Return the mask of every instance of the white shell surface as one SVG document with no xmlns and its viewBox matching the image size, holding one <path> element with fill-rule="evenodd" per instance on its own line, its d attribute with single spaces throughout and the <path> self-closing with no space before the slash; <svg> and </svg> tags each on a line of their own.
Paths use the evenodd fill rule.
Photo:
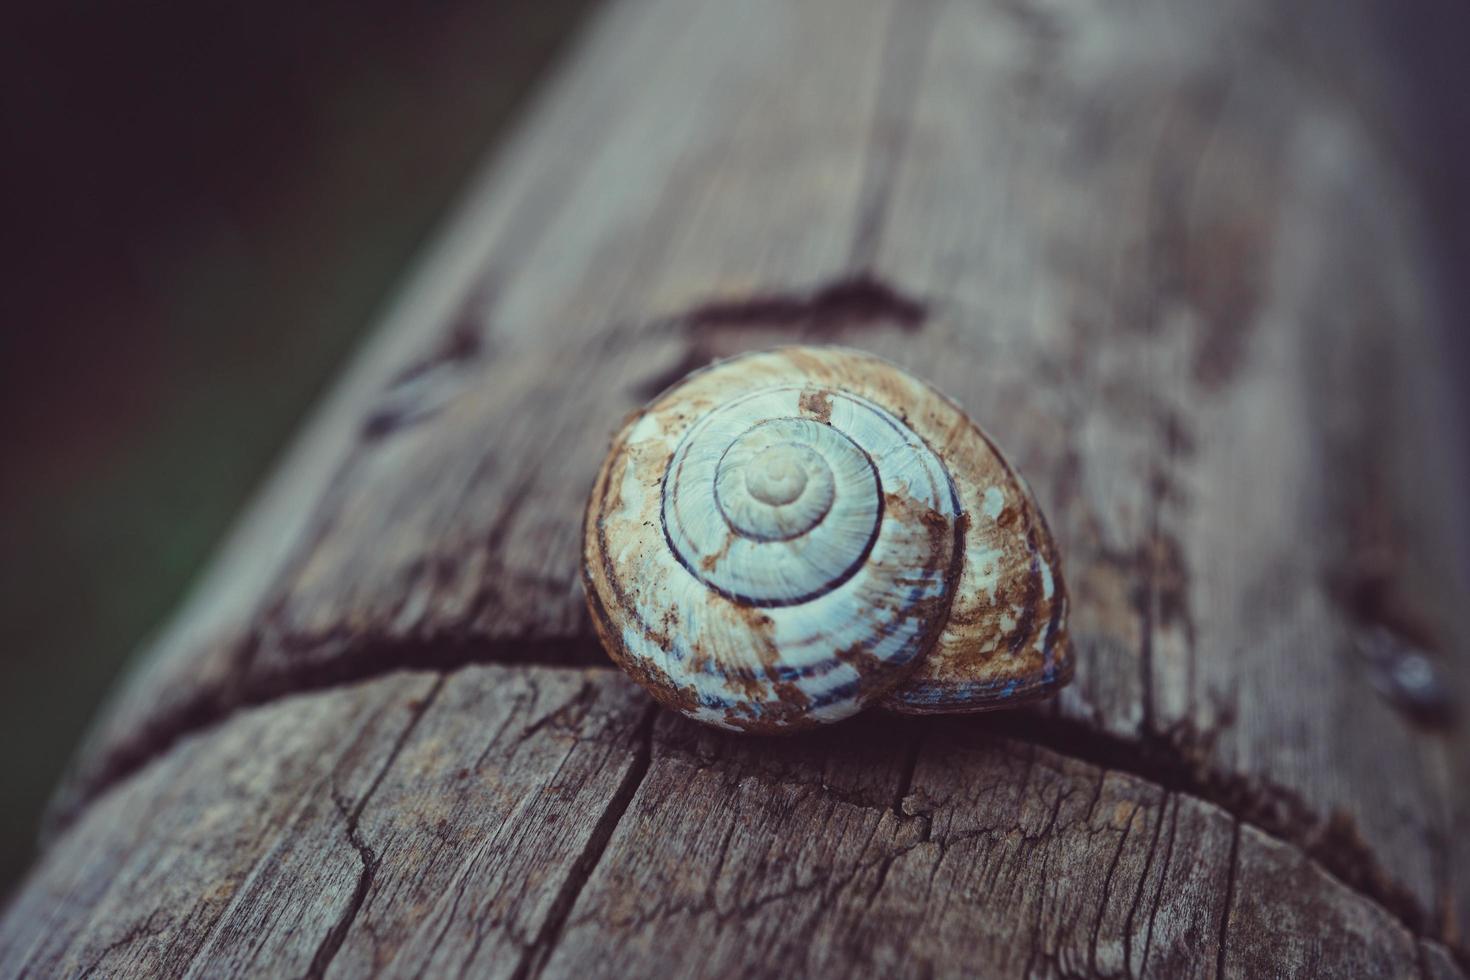
<svg viewBox="0 0 1470 980">
<path fill-rule="evenodd" d="M 795 386 L 765 388 L 713 410 L 693 427 L 677 449 L 664 482 L 661 521 L 677 557 L 693 576 L 727 597 L 757 607 L 791 606 L 816 601 L 863 569 L 880 537 L 886 491 L 929 502 L 952 521 L 958 506 L 940 462 L 892 414 L 853 395 L 832 392 L 828 422 L 801 416 L 800 399 L 808 390 Z M 907 561 L 922 565 L 927 556 L 904 536 L 890 533 L 884 541 L 888 564 Z"/>
<path fill-rule="evenodd" d="M 589 548 L 605 575 L 588 577 L 607 621 L 620 627 L 610 646 L 626 668 L 664 700 L 701 721 L 734 728 L 769 730 L 820 724 L 850 716 L 895 687 L 940 630 L 958 566 L 960 500 L 940 459 L 894 413 L 854 393 L 801 383 L 769 383 L 758 356 L 730 361 L 698 374 L 659 400 L 628 427 L 595 494 L 588 529 Z"/>
<path fill-rule="evenodd" d="M 1054 694 L 1073 673 L 1065 625 L 1066 595 L 1056 548 L 1030 492 L 990 440 L 953 402 L 885 360 L 834 347 L 791 347 L 738 357 L 695 372 L 631 418 L 616 438 L 593 488 L 584 529 L 584 579 L 593 622 L 614 660 L 666 705 L 702 722 L 749 731 L 786 731 L 837 721 L 878 700 L 889 710 L 918 713 L 987 710 Z"/>
</svg>

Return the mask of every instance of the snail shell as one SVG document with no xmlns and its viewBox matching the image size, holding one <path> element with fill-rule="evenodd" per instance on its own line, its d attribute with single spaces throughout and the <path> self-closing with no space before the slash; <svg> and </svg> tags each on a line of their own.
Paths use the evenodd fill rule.
<svg viewBox="0 0 1470 980">
<path fill-rule="evenodd" d="M 832 347 L 789 347 L 725 360 L 693 373 L 630 418 L 615 439 L 591 492 L 584 528 L 584 583 L 594 626 L 612 658 L 665 705 L 707 724 L 754 732 L 789 731 L 837 721 L 874 704 L 905 713 L 964 712 L 1006 707 L 1053 694 L 1071 678 L 1072 660 L 1065 625 L 1067 600 L 1055 544 L 1029 491 L 991 441 L 953 402 L 892 364 L 862 352 Z"/>
</svg>

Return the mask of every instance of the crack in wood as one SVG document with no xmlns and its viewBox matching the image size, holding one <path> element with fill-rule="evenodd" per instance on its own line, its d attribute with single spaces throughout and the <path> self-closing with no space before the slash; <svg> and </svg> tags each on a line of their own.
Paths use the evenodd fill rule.
<svg viewBox="0 0 1470 980">
<path fill-rule="evenodd" d="M 1132 941 L 1134 933 L 1134 923 L 1154 863 L 1170 797 L 1167 790 L 1160 792 L 1154 829 L 1149 848 L 1124 924 L 1123 935 L 1124 956 L 1123 961 L 1131 968 L 1133 961 Z M 1153 922 L 1153 915 L 1151 911 L 1148 935 L 1145 940 L 1142 959 L 1135 975 L 1146 976 L 1147 957 Z M 1162 890 L 1163 874 L 1167 867 L 1160 872 L 1160 890 Z"/>
<path fill-rule="evenodd" d="M 444 686 L 446 678 L 441 675 L 425 695 L 413 703 L 411 716 L 400 732 L 371 783 L 350 810 L 334 788 L 331 793 L 332 802 L 344 820 L 345 832 L 350 844 L 358 853 L 362 868 L 348 907 L 327 934 L 313 956 L 307 975 L 310 979 L 323 977 L 346 938 L 351 926 L 359 914 L 374 881 L 379 863 L 378 856 L 359 833 L 359 821 L 366 806 L 392 768 L 408 740 Z"/>
<path fill-rule="evenodd" d="M 817 340 L 868 328 L 888 328 L 908 332 L 922 330 L 929 321 L 930 304 L 869 272 L 859 272 L 806 287 L 753 292 L 743 296 L 718 298 L 691 306 L 672 315 L 607 332 L 604 338 L 609 347 L 621 342 L 624 333 L 631 336 L 676 334 L 685 338 L 683 355 L 630 387 L 629 392 L 640 402 L 650 402 L 691 373 L 746 345 L 729 343 L 733 335 L 741 331 L 762 330 L 779 332 L 771 341 Z"/>
<path fill-rule="evenodd" d="M 899 779 L 895 788 L 892 809 L 895 815 L 901 817 L 907 816 L 904 806 L 904 802 L 910 793 L 926 734 L 925 730 L 920 730 L 913 737 L 908 747 Z"/>
<path fill-rule="evenodd" d="M 917 330 L 927 318 L 927 305 L 879 278 L 864 273 L 835 280 L 809 291 L 754 294 L 736 299 L 718 300 L 691 308 L 676 318 L 689 331 L 696 333 L 709 329 L 763 326 L 805 326 L 809 332 L 818 332 L 838 325 L 867 322 L 893 325 L 906 330 Z"/>
<path fill-rule="evenodd" d="M 1239 852 L 1241 833 L 1241 823 L 1238 819 L 1234 821 L 1231 847 L 1227 867 L 1227 878 L 1223 909 L 1219 928 L 1216 977 L 1224 977 L 1225 970 L 1229 919 L 1230 920 L 1240 857 Z"/>
<path fill-rule="evenodd" d="M 1438 936 L 1428 928 L 1431 920 L 1412 895 L 1396 881 L 1342 812 L 1323 817 L 1291 790 L 1211 767 L 1208 754 L 1191 747 L 1187 732 L 1141 733 L 1136 739 L 1102 732 L 1076 720 L 1023 710 L 976 719 L 976 727 L 1047 748 L 1064 756 L 1133 775 L 1167 790 L 1211 803 L 1238 819 L 1308 854 L 1340 881 L 1384 907 L 1416 935 Z"/>
<path fill-rule="evenodd" d="M 1148 928 L 1145 940 L 1139 976 L 1146 975 L 1147 963 L 1152 947 L 1155 924 L 1167 881 L 1167 877 L 1172 861 L 1175 842 L 1177 838 L 1178 817 L 1181 800 L 1177 794 L 1172 794 L 1172 808 L 1169 819 L 1170 825 L 1168 840 L 1160 868 L 1158 884 L 1150 910 Z M 1161 809 L 1159 820 L 1161 828 L 1163 820 L 1163 809 Z M 1166 794 L 1164 803 L 1170 803 L 1170 794 Z"/>
<path fill-rule="evenodd" d="M 446 674 L 468 666 L 498 664 L 533 664 L 545 666 L 605 666 L 608 659 L 595 637 L 512 638 L 470 641 L 462 637 L 400 639 L 349 635 L 344 631 L 310 638 L 277 638 L 289 648 L 301 652 L 318 650 L 318 644 L 340 644 L 337 656 L 302 656 L 292 661 L 291 669 L 240 677 L 224 691 L 210 691 L 160 714 L 135 741 L 115 748 L 98 774 L 46 816 L 45 841 L 62 834 L 93 801 L 170 750 L 185 737 L 223 723 L 239 711 L 268 703 L 284 696 L 318 692 L 362 682 L 399 671 L 435 671 Z M 241 646 L 258 644 L 254 635 Z"/>
<path fill-rule="evenodd" d="M 141 923 L 128 931 L 122 936 L 105 946 L 98 954 L 90 965 L 78 975 L 78 980 L 85 980 L 95 975 L 103 962 L 116 951 L 127 948 L 137 941 L 163 932 L 168 926 L 168 919 L 165 910 L 157 910 Z M 163 924 L 156 924 L 155 920 L 160 918 L 164 920 Z"/>
<path fill-rule="evenodd" d="M 658 713 L 657 707 L 650 703 L 639 725 L 638 734 L 639 749 L 617 789 L 613 794 L 587 841 L 582 852 L 561 884 L 545 920 L 511 976 L 511 980 L 525 980 L 539 975 L 564 930 L 577 899 L 595 870 L 651 766 L 654 724 Z"/>
<path fill-rule="evenodd" d="M 1102 923 L 1108 909 L 1114 879 L 1140 808 L 1135 807 L 1129 815 L 1128 821 L 1119 837 L 1118 842 L 1104 877 L 1102 893 L 1097 914 L 1092 925 L 1089 944 L 1089 966 L 1095 975 L 1098 971 L 1096 962 L 1097 952 Z M 1098 793 L 1089 809 L 1088 818 L 1090 822 L 1106 776 L 1106 771 L 1099 775 L 1098 786 Z"/>
<path fill-rule="evenodd" d="M 328 932 L 314 954 L 306 975 L 310 978 L 322 978 L 340 948 L 363 905 L 375 879 L 379 861 L 378 856 L 361 837 L 354 818 L 343 806 L 341 800 L 333 794 L 333 801 L 344 820 L 346 835 L 352 847 L 357 851 L 361 865 L 359 876 L 347 908 Z"/>
</svg>

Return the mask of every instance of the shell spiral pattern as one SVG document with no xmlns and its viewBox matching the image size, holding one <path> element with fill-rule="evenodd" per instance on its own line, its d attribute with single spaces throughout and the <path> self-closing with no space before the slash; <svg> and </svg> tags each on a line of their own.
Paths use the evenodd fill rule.
<svg viewBox="0 0 1470 980">
<path fill-rule="evenodd" d="M 1071 675 L 1064 627 L 1065 596 L 1050 535 L 1023 485 L 978 428 L 937 392 L 876 357 L 838 348 L 785 348 L 722 362 L 692 374 L 632 418 L 617 437 L 594 486 L 584 530 L 584 582 L 594 625 L 613 658 L 666 705 L 706 723 L 747 731 L 789 731 L 837 721 L 880 701 L 894 711 L 984 710 L 1051 693 Z"/>
</svg>

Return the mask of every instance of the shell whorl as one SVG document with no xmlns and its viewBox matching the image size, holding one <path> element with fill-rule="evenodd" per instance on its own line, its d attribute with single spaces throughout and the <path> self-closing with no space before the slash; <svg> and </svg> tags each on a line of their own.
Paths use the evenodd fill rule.
<svg viewBox="0 0 1470 980">
<path fill-rule="evenodd" d="M 585 582 L 594 623 L 613 658 L 665 704 L 708 724 L 753 731 L 792 730 L 840 720 L 879 700 L 898 711 L 973 710 L 1056 689 L 1070 670 L 1061 623 L 1065 600 L 1050 540 L 1027 492 L 987 440 L 951 402 L 885 361 L 838 348 L 786 348 L 737 358 L 695 372 L 633 417 L 619 434 L 593 488 L 585 530 Z"/>
<path fill-rule="evenodd" d="M 757 607 L 784 607 L 812 603 L 837 590 L 859 573 L 936 565 L 930 541 L 899 532 L 891 518 L 884 535 L 885 495 L 890 493 L 934 510 L 933 520 L 954 523 L 959 502 L 942 463 L 891 413 L 855 395 L 799 386 L 762 388 L 713 410 L 697 422 L 678 446 L 664 478 L 660 522 L 678 559 L 693 576 L 728 599 Z M 924 585 L 910 586 L 916 602 L 943 585 L 942 576 L 926 573 Z M 821 421 L 804 413 L 820 403 Z"/>
</svg>

